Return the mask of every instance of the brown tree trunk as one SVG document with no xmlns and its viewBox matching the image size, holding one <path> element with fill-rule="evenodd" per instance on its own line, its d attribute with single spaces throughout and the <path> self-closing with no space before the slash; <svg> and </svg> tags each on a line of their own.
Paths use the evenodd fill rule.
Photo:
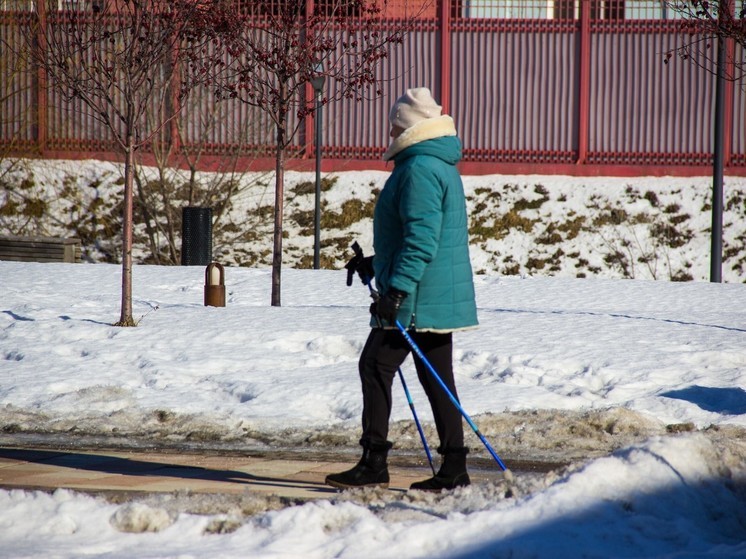
<svg viewBox="0 0 746 559">
<path fill-rule="evenodd" d="M 283 226 L 284 186 L 284 143 L 285 139 L 284 120 L 280 120 L 284 123 L 277 126 L 276 162 L 275 199 L 274 215 L 273 246 L 272 281 L 271 300 L 271 306 L 281 306 L 281 278 L 282 256 Z"/>
<path fill-rule="evenodd" d="M 117 326 L 136 326 L 132 313 L 132 254 L 133 232 L 133 195 L 134 173 L 134 138 L 130 135 L 127 142 L 125 166 L 125 180 L 123 212 L 122 269 L 122 288 L 121 315 Z"/>
</svg>

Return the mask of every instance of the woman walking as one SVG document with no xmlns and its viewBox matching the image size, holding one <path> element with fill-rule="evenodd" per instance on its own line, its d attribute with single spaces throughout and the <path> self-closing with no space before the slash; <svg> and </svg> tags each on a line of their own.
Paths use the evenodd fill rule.
<svg viewBox="0 0 746 559">
<path fill-rule="evenodd" d="M 374 256 L 353 264 L 362 278 L 374 277 L 380 297 L 372 306 L 372 328 L 360 357 L 359 368 L 363 397 L 362 434 L 360 441 L 364 453 L 357 465 L 344 472 L 327 476 L 326 483 L 335 487 L 388 486 L 387 455 L 393 444 L 387 439 L 392 404 L 392 384 L 396 372 L 411 350 L 396 324 L 397 320 L 404 326 L 451 392 L 457 397 L 452 364 L 452 332 L 477 326 L 476 304 L 468 246 L 468 226 L 462 181 L 456 165 L 461 158 L 461 146 L 452 117 L 444 115 L 428 89 L 421 87 L 407 90 L 392 106 L 389 117 L 392 141 L 383 159 L 394 162 L 394 169 L 379 196 L 374 213 Z M 412 489 L 439 491 L 469 484 L 461 414 L 418 357 L 414 356 L 418 377 L 429 399 L 440 443 L 438 451 L 442 456 L 441 466 L 435 476 L 412 485 Z"/>
</svg>

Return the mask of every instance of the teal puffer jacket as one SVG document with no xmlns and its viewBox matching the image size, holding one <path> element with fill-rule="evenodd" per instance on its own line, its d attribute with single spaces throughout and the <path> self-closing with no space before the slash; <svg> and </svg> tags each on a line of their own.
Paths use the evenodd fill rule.
<svg viewBox="0 0 746 559">
<path fill-rule="evenodd" d="M 461 142 L 456 136 L 445 136 L 418 142 L 393 155 L 395 167 L 379 196 L 374 213 L 374 255 L 373 263 L 377 288 L 382 295 L 392 287 L 408 293 L 397 317 L 405 328 L 421 331 L 449 332 L 478 325 L 471 264 L 468 247 L 468 227 L 463 183 L 455 166 L 461 157 Z"/>
</svg>

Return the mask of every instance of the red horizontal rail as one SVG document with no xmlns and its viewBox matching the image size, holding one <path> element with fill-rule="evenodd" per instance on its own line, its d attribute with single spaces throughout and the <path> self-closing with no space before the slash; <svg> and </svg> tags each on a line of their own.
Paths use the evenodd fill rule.
<svg viewBox="0 0 746 559">
<path fill-rule="evenodd" d="M 463 175 L 521 175 L 528 174 L 547 175 L 632 177 L 639 176 L 671 176 L 690 177 L 711 175 L 711 167 L 707 165 L 643 162 L 631 163 L 589 163 L 581 165 L 562 162 L 549 162 L 481 161 L 463 160 L 458 166 Z M 220 171 L 232 166 L 238 171 L 272 171 L 275 167 L 274 158 L 248 155 L 235 156 L 235 160 L 229 161 L 227 155 L 211 155 L 200 157 L 200 169 L 204 171 Z M 393 165 L 384 161 L 379 157 L 365 158 L 339 158 L 324 154 L 322 161 L 322 173 L 352 171 L 391 171 Z M 42 155 L 30 147 L 29 151 L 18 151 L 20 155 L 32 158 L 83 160 L 90 159 L 118 162 L 122 162 L 122 154 L 110 151 L 80 151 L 48 150 Z M 313 172 L 315 168 L 314 158 L 292 158 L 287 160 L 287 169 L 304 172 Z M 730 176 L 746 177 L 746 157 L 741 157 L 725 168 L 725 175 Z M 138 155 L 140 164 L 150 166 L 157 165 L 152 153 L 142 152 Z M 173 163 L 176 168 L 187 168 L 184 159 L 175 158 Z"/>
</svg>

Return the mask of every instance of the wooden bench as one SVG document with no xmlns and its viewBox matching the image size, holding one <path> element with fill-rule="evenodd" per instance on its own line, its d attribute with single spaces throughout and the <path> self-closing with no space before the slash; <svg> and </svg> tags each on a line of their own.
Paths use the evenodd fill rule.
<svg viewBox="0 0 746 559">
<path fill-rule="evenodd" d="M 22 261 L 29 262 L 61 262 L 76 263 L 81 261 L 81 251 L 80 240 L 75 238 L 32 237 L 18 236 L 0 236 L 0 260 Z"/>
</svg>

